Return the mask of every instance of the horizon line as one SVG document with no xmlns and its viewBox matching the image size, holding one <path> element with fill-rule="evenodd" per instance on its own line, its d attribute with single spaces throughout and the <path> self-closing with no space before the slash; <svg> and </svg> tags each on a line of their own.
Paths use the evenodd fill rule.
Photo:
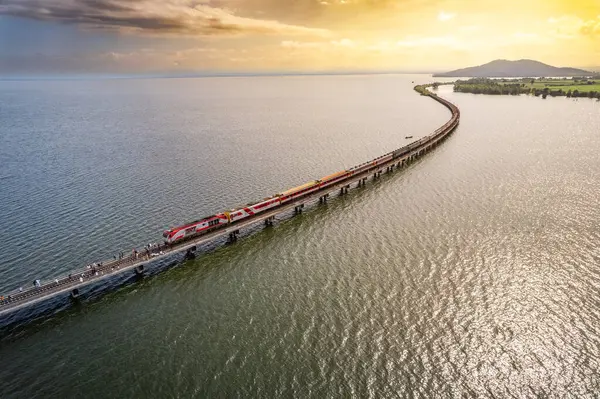
<svg viewBox="0 0 600 399">
<path fill-rule="evenodd" d="M 201 72 L 168 72 L 146 73 L 57 73 L 50 74 L 44 73 L 14 74 L 0 74 L 0 81 L 41 80 L 58 80 L 115 79 L 140 79 L 173 78 L 191 78 L 214 77 L 240 77 L 299 76 L 329 76 L 336 75 L 340 76 L 361 75 L 432 75 L 438 72 L 426 71 L 367 70 L 351 70 L 347 71 L 325 70 L 323 71 L 261 71 L 257 72 L 245 71 L 231 71 L 215 72 L 211 71 Z"/>
</svg>

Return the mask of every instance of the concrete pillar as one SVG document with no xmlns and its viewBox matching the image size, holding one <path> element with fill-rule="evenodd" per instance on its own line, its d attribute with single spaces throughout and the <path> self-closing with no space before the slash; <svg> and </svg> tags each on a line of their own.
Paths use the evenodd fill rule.
<svg viewBox="0 0 600 399">
<path fill-rule="evenodd" d="M 143 275 L 144 271 L 144 265 L 139 265 L 135 267 L 135 273 L 138 275 Z"/>
<path fill-rule="evenodd" d="M 80 295 L 80 292 L 78 288 L 74 288 L 71 292 L 70 295 L 71 299 L 78 299 Z"/>
<path fill-rule="evenodd" d="M 191 259 L 195 259 L 196 256 L 193 250 L 189 249 L 185 252 L 184 259 L 188 260 Z"/>
</svg>

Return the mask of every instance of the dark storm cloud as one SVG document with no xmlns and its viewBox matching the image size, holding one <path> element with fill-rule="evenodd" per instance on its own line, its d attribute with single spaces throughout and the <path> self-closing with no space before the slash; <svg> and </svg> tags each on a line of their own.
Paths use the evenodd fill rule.
<svg viewBox="0 0 600 399">
<path fill-rule="evenodd" d="M 325 34 L 324 30 L 286 24 L 273 20 L 242 17 L 223 7 L 229 3 L 222 1 L 162 0 L 6 0 L 0 0 L 0 14 L 31 19 L 81 25 L 90 27 L 142 32 L 156 34 L 209 35 L 251 33 L 267 33 L 271 32 L 295 34 Z"/>
</svg>

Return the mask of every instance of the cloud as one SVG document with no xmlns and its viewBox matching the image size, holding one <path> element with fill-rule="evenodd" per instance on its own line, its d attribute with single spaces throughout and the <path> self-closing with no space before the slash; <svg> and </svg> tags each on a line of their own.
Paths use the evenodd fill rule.
<svg viewBox="0 0 600 399">
<path fill-rule="evenodd" d="M 440 37 L 409 37 L 403 40 L 397 41 L 396 44 L 397 47 L 434 47 L 441 46 L 454 47 L 458 47 L 459 41 L 455 37 L 451 36 L 442 36 Z"/>
<path fill-rule="evenodd" d="M 331 41 L 331 44 L 335 45 L 333 46 L 350 47 L 355 47 L 355 42 L 349 39 L 345 38 L 344 38 L 340 40 Z"/>
<path fill-rule="evenodd" d="M 600 14 L 596 19 L 584 22 L 581 27 L 580 29 L 580 33 L 586 36 L 600 36 Z"/>
<path fill-rule="evenodd" d="M 457 14 L 455 13 L 447 13 L 443 11 L 441 11 L 438 15 L 438 20 L 442 22 L 445 22 L 455 18 Z"/>
<path fill-rule="evenodd" d="M 280 43 L 281 47 L 291 49 L 319 49 L 323 48 L 327 46 L 327 42 L 304 42 L 289 40 L 285 40 Z"/>
<path fill-rule="evenodd" d="M 331 50 L 335 48 L 340 48 L 351 49 L 357 47 L 357 43 L 351 39 L 343 38 L 344 39 L 337 40 L 314 42 L 304 42 L 292 40 L 285 40 L 280 42 L 280 46 L 284 48 L 293 49 L 310 49 Z"/>
<path fill-rule="evenodd" d="M 55 21 L 67 24 L 75 24 L 91 28 L 150 34 L 170 34 L 192 36 L 225 35 L 235 35 L 247 33 L 273 33 L 295 35 L 307 35 L 328 36 L 328 30 L 287 24 L 274 20 L 248 18 L 236 15 L 229 9 L 212 5 L 211 0 L 0 0 L 0 14 L 46 21 Z"/>
<path fill-rule="evenodd" d="M 566 39 L 576 38 L 578 36 L 583 36 L 595 39 L 596 36 L 600 36 L 600 15 L 596 18 L 587 21 L 575 16 L 567 15 L 559 17 L 552 17 L 547 20 L 548 23 L 556 27 L 551 33 L 556 37 Z"/>
<path fill-rule="evenodd" d="M 536 33 L 531 33 L 519 32 L 515 32 L 517 33 L 513 33 L 513 37 L 517 39 L 532 40 L 536 39 L 540 36 Z"/>
</svg>

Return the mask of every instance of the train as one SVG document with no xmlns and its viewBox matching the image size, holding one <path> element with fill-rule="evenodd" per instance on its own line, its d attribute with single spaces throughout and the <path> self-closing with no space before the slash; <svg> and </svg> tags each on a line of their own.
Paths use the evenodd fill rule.
<svg viewBox="0 0 600 399">
<path fill-rule="evenodd" d="M 452 112 L 452 118 L 445 124 L 436 130 L 430 135 L 379 157 L 346 170 L 331 174 L 266 198 L 261 201 L 205 217 L 186 224 L 168 229 L 163 232 L 166 245 L 171 245 L 206 234 L 213 231 L 252 217 L 266 211 L 286 204 L 294 200 L 335 185 L 349 179 L 353 176 L 362 174 L 377 169 L 381 166 L 395 159 L 399 158 L 432 141 L 452 130 L 458 125 L 460 114 L 457 106 L 429 92 L 428 95 L 445 106 Z"/>
</svg>

